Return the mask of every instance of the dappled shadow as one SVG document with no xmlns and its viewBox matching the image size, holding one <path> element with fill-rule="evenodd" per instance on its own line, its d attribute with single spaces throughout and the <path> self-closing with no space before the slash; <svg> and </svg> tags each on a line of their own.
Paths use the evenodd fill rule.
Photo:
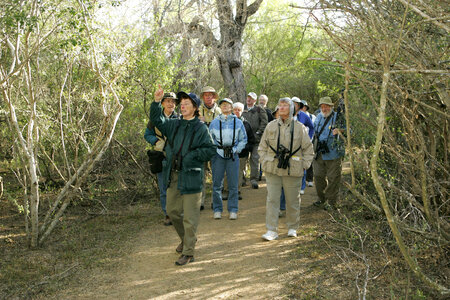
<svg viewBox="0 0 450 300">
<path fill-rule="evenodd" d="M 116 278 L 117 282 L 111 287 L 111 282 L 97 282 L 95 290 L 86 289 L 75 297 L 105 298 L 153 299 L 219 299 L 228 298 L 259 299 L 272 299 L 283 298 L 285 286 L 290 277 L 289 262 L 297 248 L 295 247 L 303 237 L 297 239 L 287 237 L 286 218 L 280 219 L 278 240 L 270 242 L 262 240 L 261 236 L 265 231 L 265 208 L 266 190 L 261 183 L 261 188 L 257 190 L 246 188 L 242 191 L 244 200 L 240 201 L 239 218 L 234 221 L 228 219 L 228 213 L 224 212 L 222 220 L 214 220 L 210 208 L 201 213 L 195 257 L 196 262 L 180 267 L 173 264 L 179 255 L 174 251 L 179 241 L 173 228 L 156 225 L 151 232 L 138 232 L 140 243 L 122 263 L 124 267 Z M 309 188 L 309 192 L 302 199 L 301 225 L 300 234 L 304 225 L 304 213 L 308 213 L 309 208 L 314 200 L 313 188 Z"/>
</svg>

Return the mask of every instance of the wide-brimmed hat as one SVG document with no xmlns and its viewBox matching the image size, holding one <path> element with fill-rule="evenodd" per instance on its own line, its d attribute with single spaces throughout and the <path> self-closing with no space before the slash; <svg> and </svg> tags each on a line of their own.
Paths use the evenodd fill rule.
<svg viewBox="0 0 450 300">
<path fill-rule="evenodd" d="M 218 94 L 214 88 L 209 86 L 204 86 L 200 94 L 200 99 L 203 99 L 204 92 L 205 93 L 209 92 L 214 94 L 214 98 L 217 99 L 219 98 Z"/>
<path fill-rule="evenodd" d="M 169 98 L 173 98 L 175 101 L 178 106 L 178 104 L 179 102 L 175 93 L 173 92 L 166 92 L 166 94 L 165 92 L 161 101 L 161 104 L 165 99 Z"/>
<path fill-rule="evenodd" d="M 329 96 L 324 97 L 320 98 L 319 102 L 319 106 L 323 104 L 330 105 L 330 106 L 334 106 L 334 104 Z"/>
<path fill-rule="evenodd" d="M 295 103 L 301 103 L 301 101 L 297 96 L 296 98 L 295 96 L 290 99 Z"/>
<path fill-rule="evenodd" d="M 248 93 L 247 97 L 248 96 L 255 100 L 257 99 L 257 97 L 256 93 L 252 92 Z"/>
<path fill-rule="evenodd" d="M 181 91 L 179 92 L 178 92 L 176 96 L 177 96 L 178 101 L 181 101 L 182 98 L 187 98 L 191 100 L 194 106 L 196 106 L 198 109 L 200 106 L 201 102 L 199 98 L 198 98 L 196 94 L 192 93 L 187 94 L 186 92 Z"/>
<path fill-rule="evenodd" d="M 220 107 L 221 103 L 226 102 L 232 105 L 233 107 L 233 102 L 232 100 L 228 98 L 225 98 L 220 100 L 219 99 L 218 104 Z"/>
</svg>

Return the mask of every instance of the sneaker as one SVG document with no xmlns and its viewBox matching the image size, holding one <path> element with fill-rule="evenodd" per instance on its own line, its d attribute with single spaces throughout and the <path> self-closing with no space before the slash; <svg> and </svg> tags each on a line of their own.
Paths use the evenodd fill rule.
<svg viewBox="0 0 450 300">
<path fill-rule="evenodd" d="M 166 214 L 164 221 L 164 223 L 162 223 L 166 226 L 168 226 L 172 225 L 172 223 L 170 217 L 167 215 Z"/>
<path fill-rule="evenodd" d="M 222 217 L 222 213 L 220 212 L 214 212 L 214 219 L 221 219 Z"/>
<path fill-rule="evenodd" d="M 177 246 L 176 251 L 178 253 L 182 253 L 183 249 L 183 242 L 182 242 Z"/>
<path fill-rule="evenodd" d="M 304 195 L 305 193 L 304 189 L 303 191 L 302 189 L 300 192 L 301 195 Z"/>
<path fill-rule="evenodd" d="M 286 211 L 284 210 L 280 210 L 279 213 L 279 217 L 281 218 L 286 216 Z"/>
<path fill-rule="evenodd" d="M 308 187 L 313 187 L 314 185 L 312 181 L 308 182 Z"/>
<path fill-rule="evenodd" d="M 259 187 L 257 181 L 253 180 L 252 179 L 251 184 L 253 189 L 258 189 Z"/>
<path fill-rule="evenodd" d="M 175 262 L 175 264 L 180 266 L 182 265 L 186 265 L 187 263 L 194 262 L 194 258 L 193 256 L 181 255 L 179 259 Z"/>
<path fill-rule="evenodd" d="M 236 220 L 237 218 L 237 213 L 235 212 L 231 212 L 229 216 L 229 219 L 232 220 Z"/>
<path fill-rule="evenodd" d="M 297 233 L 296 230 L 292 229 L 289 229 L 288 232 L 288 236 L 291 237 L 297 237 Z"/>
<path fill-rule="evenodd" d="M 263 236 L 262 234 L 262 238 L 265 240 L 270 241 L 274 240 L 278 238 L 278 236 L 277 232 L 272 231 L 268 230 Z"/>
</svg>

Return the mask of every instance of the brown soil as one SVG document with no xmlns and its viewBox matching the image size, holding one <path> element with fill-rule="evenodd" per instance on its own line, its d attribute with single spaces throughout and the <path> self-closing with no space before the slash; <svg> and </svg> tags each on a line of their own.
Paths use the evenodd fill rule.
<svg viewBox="0 0 450 300">
<path fill-rule="evenodd" d="M 284 218 L 280 218 L 279 239 L 271 242 L 263 241 L 261 236 L 265 231 L 265 208 L 266 192 L 265 183 L 260 183 L 260 189 L 242 188 L 243 200 L 239 202 L 239 211 L 238 220 L 233 221 L 228 219 L 228 213 L 224 212 L 222 220 L 214 220 L 209 206 L 202 212 L 198 232 L 198 242 L 196 247 L 195 262 L 181 267 L 174 264 L 179 255 L 174 251 L 179 241 L 172 226 L 167 227 L 157 224 L 137 233 L 136 242 L 128 256 L 110 262 L 112 272 L 95 271 L 82 282 L 59 293 L 57 298 L 72 299 L 241 299 L 278 299 L 285 298 L 291 293 L 287 287 L 291 279 L 302 271 L 301 267 L 291 259 L 295 252 L 298 244 L 313 238 L 308 232 L 300 230 L 299 238 L 288 238 Z M 302 198 L 301 225 L 327 219 L 327 214 L 321 210 L 314 209 L 310 206 L 316 199 L 314 188 L 309 187 Z"/>
</svg>

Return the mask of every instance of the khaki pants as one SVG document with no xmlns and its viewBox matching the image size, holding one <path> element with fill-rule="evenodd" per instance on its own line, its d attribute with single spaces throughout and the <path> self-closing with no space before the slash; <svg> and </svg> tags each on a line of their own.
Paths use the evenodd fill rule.
<svg viewBox="0 0 450 300">
<path fill-rule="evenodd" d="M 331 206 L 337 203 L 339 190 L 341 182 L 342 164 L 342 158 L 338 158 L 334 160 L 323 160 L 321 153 L 318 158 L 313 161 L 314 177 L 316 190 L 320 201 L 323 202 L 329 201 L 328 202 Z"/>
<path fill-rule="evenodd" d="M 280 176 L 270 173 L 266 173 L 267 190 L 266 211 L 266 228 L 271 231 L 278 232 L 278 225 L 280 206 L 281 189 L 283 186 L 286 202 L 286 222 L 288 229 L 298 230 L 300 219 L 300 204 L 301 200 L 300 196 L 300 192 L 302 177 L 288 176 Z"/>
<path fill-rule="evenodd" d="M 172 172 L 172 178 L 170 186 L 167 190 L 167 200 L 166 207 L 167 213 L 170 218 L 177 233 L 183 243 L 183 255 L 193 256 L 196 242 L 196 233 L 199 221 L 200 213 L 201 193 L 189 194 L 180 194 L 180 192 L 177 188 L 178 180 L 178 172 Z"/>
<path fill-rule="evenodd" d="M 209 161 L 204 163 L 204 171 L 203 182 L 203 186 L 201 194 L 201 205 L 205 206 L 206 190 L 206 181 L 207 171 L 210 170 L 209 163 Z"/>
</svg>

